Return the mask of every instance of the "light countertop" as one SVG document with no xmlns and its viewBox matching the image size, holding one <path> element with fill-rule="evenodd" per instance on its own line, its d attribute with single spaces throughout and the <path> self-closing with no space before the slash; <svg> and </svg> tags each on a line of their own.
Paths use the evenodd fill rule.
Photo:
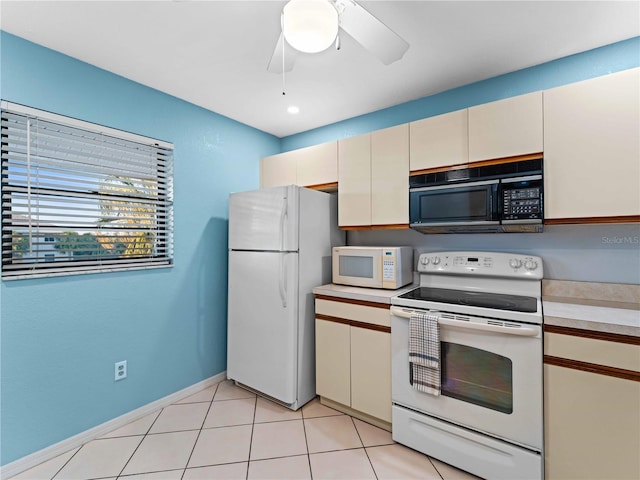
<svg viewBox="0 0 640 480">
<path fill-rule="evenodd" d="M 640 285 L 612 284 L 550 280 L 543 280 L 543 294 L 542 298 L 544 319 L 545 325 L 564 326 L 602 332 L 615 333 L 640 337 Z"/>
<path fill-rule="evenodd" d="M 329 284 L 316 287 L 312 290 L 315 295 L 323 295 L 356 300 L 387 304 L 391 304 L 391 298 L 404 293 L 418 287 L 418 284 L 413 283 L 394 290 L 357 287 L 334 284 Z"/>
</svg>

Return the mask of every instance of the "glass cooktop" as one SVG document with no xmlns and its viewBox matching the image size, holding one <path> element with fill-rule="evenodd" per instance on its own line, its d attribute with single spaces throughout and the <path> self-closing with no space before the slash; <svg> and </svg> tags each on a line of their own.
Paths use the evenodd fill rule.
<svg viewBox="0 0 640 480">
<path fill-rule="evenodd" d="M 415 300 L 427 301 L 479 307 L 530 313 L 537 313 L 537 300 L 533 297 L 489 293 L 487 292 L 473 292 L 447 289 L 424 287 L 420 287 L 399 296 L 399 298 Z"/>
</svg>

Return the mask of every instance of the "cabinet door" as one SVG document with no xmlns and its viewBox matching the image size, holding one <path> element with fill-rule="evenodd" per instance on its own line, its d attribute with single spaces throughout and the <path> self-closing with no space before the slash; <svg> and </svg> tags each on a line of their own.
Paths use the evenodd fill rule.
<svg viewBox="0 0 640 480">
<path fill-rule="evenodd" d="M 543 130 L 542 91 L 514 97 L 469 108 L 469 161 L 476 161 L 501 158 L 543 152 Z"/>
<path fill-rule="evenodd" d="M 409 123 L 371 133 L 371 225 L 409 224 Z"/>
<path fill-rule="evenodd" d="M 371 225 L 371 152 L 370 133 L 338 141 L 338 218 L 339 226 L 366 226 Z"/>
<path fill-rule="evenodd" d="M 545 414 L 545 476 L 549 479 L 625 479 L 640 478 L 640 463 L 637 458 L 640 447 L 640 382 L 622 379 L 546 364 L 544 370 Z"/>
<path fill-rule="evenodd" d="M 270 188 L 270 187 L 296 184 L 297 180 L 297 157 L 295 151 L 293 151 L 262 158 L 260 165 L 260 184 L 261 188 Z"/>
<path fill-rule="evenodd" d="M 350 326 L 346 324 L 316 319 L 316 330 L 315 334 L 316 348 L 316 390 L 317 394 L 347 406 L 351 404 L 350 363 Z"/>
<path fill-rule="evenodd" d="M 468 144 L 468 110 L 464 109 L 410 123 L 410 170 L 413 171 L 445 166 L 467 163 L 469 159 Z"/>
<path fill-rule="evenodd" d="M 297 184 L 305 187 L 336 183 L 338 180 L 337 147 L 337 141 L 335 141 L 300 149 L 295 151 L 297 155 Z"/>
<path fill-rule="evenodd" d="M 351 407 L 354 409 L 391 423 L 391 337 L 390 333 L 355 327 L 351 327 Z"/>
<path fill-rule="evenodd" d="M 544 91 L 544 121 L 545 217 L 549 219 L 556 218 L 574 218 L 640 215 L 640 69 L 636 68 Z"/>
</svg>

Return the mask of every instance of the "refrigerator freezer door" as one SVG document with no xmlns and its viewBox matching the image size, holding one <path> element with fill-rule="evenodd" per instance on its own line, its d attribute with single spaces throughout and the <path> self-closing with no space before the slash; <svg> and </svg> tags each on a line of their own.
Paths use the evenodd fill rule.
<svg viewBox="0 0 640 480">
<path fill-rule="evenodd" d="M 229 249 L 234 250 L 263 251 L 298 251 L 298 207 L 299 187 L 293 186 L 283 186 L 246 192 L 232 193 L 229 198 Z"/>
<path fill-rule="evenodd" d="M 298 330 L 298 253 L 229 251 L 228 339 L 227 368 L 228 377 L 283 402 L 290 404 L 297 400 Z"/>
</svg>

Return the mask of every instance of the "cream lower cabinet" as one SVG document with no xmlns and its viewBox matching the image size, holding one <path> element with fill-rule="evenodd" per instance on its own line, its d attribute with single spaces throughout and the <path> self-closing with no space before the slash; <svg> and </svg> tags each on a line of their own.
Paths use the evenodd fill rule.
<svg viewBox="0 0 640 480">
<path fill-rule="evenodd" d="M 640 346 L 616 341 L 615 335 L 607 334 L 603 340 L 576 336 L 576 329 L 567 329 L 565 333 L 548 333 L 545 326 L 544 402 L 545 425 L 545 477 L 549 480 L 565 480 L 572 479 L 589 480 L 640 479 Z M 563 332 L 563 327 L 555 327 L 552 332 Z"/>
<path fill-rule="evenodd" d="M 544 91 L 544 169 L 545 219 L 557 219 L 632 216 L 640 215 L 640 67 L 567 85 Z"/>
<path fill-rule="evenodd" d="M 294 184 L 307 187 L 335 189 L 335 185 L 338 180 L 337 141 L 326 143 L 303 148 L 263 158 L 260 165 L 260 183 L 262 188 Z"/>
<path fill-rule="evenodd" d="M 394 226 L 409 224 L 409 200 L 408 196 L 409 180 L 409 123 L 338 141 L 338 219 L 340 227 Z"/>
<path fill-rule="evenodd" d="M 391 357 L 390 320 L 389 305 L 364 302 L 352 303 L 345 299 L 331 300 L 316 297 L 316 390 L 323 403 L 389 430 L 391 419 Z"/>
</svg>

